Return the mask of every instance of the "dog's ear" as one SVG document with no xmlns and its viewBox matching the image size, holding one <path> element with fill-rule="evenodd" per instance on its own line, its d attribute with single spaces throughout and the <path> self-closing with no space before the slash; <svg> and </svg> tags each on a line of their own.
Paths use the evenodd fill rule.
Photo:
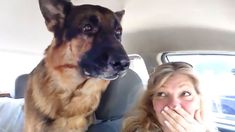
<svg viewBox="0 0 235 132">
<path fill-rule="evenodd" d="M 63 28 L 64 24 L 64 20 L 72 5 L 72 3 L 68 0 L 39 0 L 39 3 L 40 9 L 45 20 L 45 22 L 49 31 L 54 32 L 54 33 L 56 37 L 56 32 Z"/>
<path fill-rule="evenodd" d="M 120 21 L 121 21 L 124 14 L 125 14 L 125 10 L 120 10 L 122 11 L 115 12 L 116 15 Z"/>
</svg>

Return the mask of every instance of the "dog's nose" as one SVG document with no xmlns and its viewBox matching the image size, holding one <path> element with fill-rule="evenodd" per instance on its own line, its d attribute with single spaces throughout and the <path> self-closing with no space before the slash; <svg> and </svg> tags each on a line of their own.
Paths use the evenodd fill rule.
<svg viewBox="0 0 235 132">
<path fill-rule="evenodd" d="M 123 71 L 129 68 L 130 63 L 129 59 L 125 59 L 117 60 L 114 59 L 113 61 L 113 59 L 109 61 L 109 63 L 114 69 L 119 71 Z"/>
</svg>

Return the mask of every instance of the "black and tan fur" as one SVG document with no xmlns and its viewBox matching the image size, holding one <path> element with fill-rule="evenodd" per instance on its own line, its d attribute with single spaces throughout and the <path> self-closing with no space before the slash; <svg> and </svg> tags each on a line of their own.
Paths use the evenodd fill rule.
<svg viewBox="0 0 235 132">
<path fill-rule="evenodd" d="M 125 11 L 115 12 L 115 13 L 108 9 L 100 6 L 90 5 L 86 5 L 74 6 L 71 2 L 64 0 L 39 0 L 40 8 L 49 31 L 53 32 L 54 37 L 51 43 L 45 51 L 45 55 L 41 62 L 37 66 L 30 74 L 27 86 L 25 98 L 25 113 L 24 132 L 81 132 L 86 131 L 88 127 L 92 122 L 92 117 L 94 112 L 99 104 L 100 98 L 109 83 L 109 80 L 115 79 L 126 71 L 129 65 L 129 60 L 127 55 L 121 44 L 121 36 L 122 30 L 120 22 Z"/>
</svg>

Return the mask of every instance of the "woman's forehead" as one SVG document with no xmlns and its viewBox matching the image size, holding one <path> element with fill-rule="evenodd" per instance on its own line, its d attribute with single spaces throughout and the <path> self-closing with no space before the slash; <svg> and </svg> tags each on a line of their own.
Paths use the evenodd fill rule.
<svg viewBox="0 0 235 132">
<path fill-rule="evenodd" d="M 179 74 L 174 74 L 167 79 L 166 79 L 165 83 L 164 81 L 160 87 L 159 85 L 159 89 L 166 88 L 182 88 L 186 86 L 190 87 L 194 87 L 193 81 L 192 80 L 188 75 L 184 74 L 181 74 L 177 73 Z"/>
</svg>

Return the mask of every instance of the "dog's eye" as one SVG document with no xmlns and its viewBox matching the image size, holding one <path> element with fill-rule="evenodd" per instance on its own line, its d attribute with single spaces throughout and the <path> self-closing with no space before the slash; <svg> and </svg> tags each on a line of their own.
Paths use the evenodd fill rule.
<svg viewBox="0 0 235 132">
<path fill-rule="evenodd" d="M 119 40 L 122 34 L 122 29 L 121 28 L 117 28 L 115 31 L 115 35 Z"/>
<path fill-rule="evenodd" d="M 82 29 L 84 33 L 87 33 L 92 32 L 93 28 L 92 25 L 88 24 L 85 24 Z"/>
</svg>

